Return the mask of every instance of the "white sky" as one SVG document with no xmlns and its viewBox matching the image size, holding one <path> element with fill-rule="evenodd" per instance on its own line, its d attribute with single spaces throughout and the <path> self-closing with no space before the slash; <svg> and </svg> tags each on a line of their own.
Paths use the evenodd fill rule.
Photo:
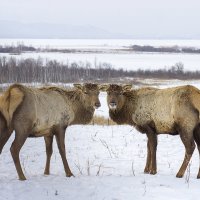
<svg viewBox="0 0 200 200">
<path fill-rule="evenodd" d="M 175 34 L 181 36 L 185 34 L 194 35 L 192 36 L 200 35 L 200 28 L 199 24 L 200 14 L 200 0 L 70 0 L 0 0 L 0 20 L 13 20 L 23 22 L 44 22 L 75 25 L 90 25 L 114 32 L 123 33 L 129 35 L 133 34 L 138 35 L 171 35 Z"/>
</svg>

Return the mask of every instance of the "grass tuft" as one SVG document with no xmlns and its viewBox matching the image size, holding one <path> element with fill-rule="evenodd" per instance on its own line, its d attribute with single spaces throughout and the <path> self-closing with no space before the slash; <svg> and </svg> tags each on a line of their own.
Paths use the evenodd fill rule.
<svg viewBox="0 0 200 200">
<path fill-rule="evenodd" d="M 98 125 L 116 125 L 116 123 L 112 120 L 108 118 L 101 116 L 97 116 L 95 115 L 92 120 L 90 124 L 95 125 L 93 124 Z"/>
</svg>

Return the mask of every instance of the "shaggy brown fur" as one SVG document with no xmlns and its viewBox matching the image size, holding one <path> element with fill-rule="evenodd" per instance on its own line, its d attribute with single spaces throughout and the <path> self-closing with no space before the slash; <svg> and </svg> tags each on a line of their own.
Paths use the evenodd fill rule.
<svg viewBox="0 0 200 200">
<path fill-rule="evenodd" d="M 176 177 L 182 177 L 184 174 L 195 147 L 194 140 L 198 147 L 200 153 L 200 118 L 199 114 L 200 110 L 200 91 L 196 88 L 192 86 L 184 86 L 165 89 L 147 88 L 132 90 L 130 85 L 121 86 L 119 85 L 112 84 L 104 87 L 107 92 L 107 100 L 109 108 L 109 113 L 112 120 L 119 124 L 126 124 L 133 125 L 139 132 L 146 133 L 148 138 L 147 149 L 147 160 L 144 172 L 152 174 L 157 174 L 156 160 L 157 138 L 157 134 L 168 134 L 175 135 L 179 134 L 185 147 L 185 157 L 182 165 Z M 200 168 L 197 177 L 200 178 Z"/>
<path fill-rule="evenodd" d="M 55 135 L 60 153 L 62 158 L 66 174 L 66 176 L 73 176 L 67 162 L 65 150 L 65 130 L 67 126 L 74 124 L 88 124 L 92 119 L 95 108 L 99 107 L 100 103 L 98 98 L 99 92 L 99 88 L 97 84 L 91 84 L 89 83 L 84 85 L 74 84 L 77 89 L 67 90 L 55 87 L 48 87 L 36 89 L 37 88 L 31 88 L 18 84 L 12 85 L 0 98 L 0 153 L 14 129 L 15 131 L 15 139 L 11 147 L 11 152 L 18 174 L 20 180 L 26 180 L 22 170 L 19 158 L 19 152 L 27 137 L 35 137 L 44 136 L 45 138 L 47 158 L 45 170 L 45 174 L 49 174 L 50 160 L 52 153 L 52 148 L 53 136 Z"/>
<path fill-rule="evenodd" d="M 7 125 L 8 126 L 10 125 L 10 121 L 12 118 L 13 114 L 16 109 L 20 104 L 23 100 L 24 95 L 23 94 L 18 88 L 14 88 L 10 87 L 4 94 L 5 95 L 0 96 L 0 103 L 1 101 L 0 107 L 0 111 L 6 119 Z M 4 109 L 5 108 L 7 109 Z"/>
</svg>

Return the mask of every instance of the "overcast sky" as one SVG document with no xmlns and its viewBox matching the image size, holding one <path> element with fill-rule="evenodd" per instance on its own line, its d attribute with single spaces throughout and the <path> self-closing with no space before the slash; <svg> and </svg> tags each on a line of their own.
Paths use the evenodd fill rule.
<svg viewBox="0 0 200 200">
<path fill-rule="evenodd" d="M 181 37 L 185 35 L 193 37 L 200 36 L 200 28 L 199 24 L 200 16 L 200 0 L 70 0 L 72 1 L 66 0 L 0 0 L 0 20 L 13 20 L 23 22 L 43 22 L 74 25 L 89 25 L 104 29 L 111 32 L 122 33 L 127 35 L 142 36 L 161 36 L 179 36 Z"/>
</svg>

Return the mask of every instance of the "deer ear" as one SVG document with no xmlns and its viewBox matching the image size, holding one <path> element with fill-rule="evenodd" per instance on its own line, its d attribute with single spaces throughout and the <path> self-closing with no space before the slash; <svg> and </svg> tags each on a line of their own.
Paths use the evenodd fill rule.
<svg viewBox="0 0 200 200">
<path fill-rule="evenodd" d="M 130 91 L 132 89 L 132 85 L 130 84 L 125 84 L 127 85 L 123 85 L 122 88 L 123 92 Z"/>
<path fill-rule="evenodd" d="M 75 88 L 76 87 L 78 89 L 83 90 L 83 86 L 82 85 L 77 83 L 78 84 L 73 84 Z"/>
<path fill-rule="evenodd" d="M 109 84 L 100 84 L 102 85 L 98 85 L 99 90 L 103 91 L 107 91 L 108 87 L 109 89 Z"/>
</svg>

